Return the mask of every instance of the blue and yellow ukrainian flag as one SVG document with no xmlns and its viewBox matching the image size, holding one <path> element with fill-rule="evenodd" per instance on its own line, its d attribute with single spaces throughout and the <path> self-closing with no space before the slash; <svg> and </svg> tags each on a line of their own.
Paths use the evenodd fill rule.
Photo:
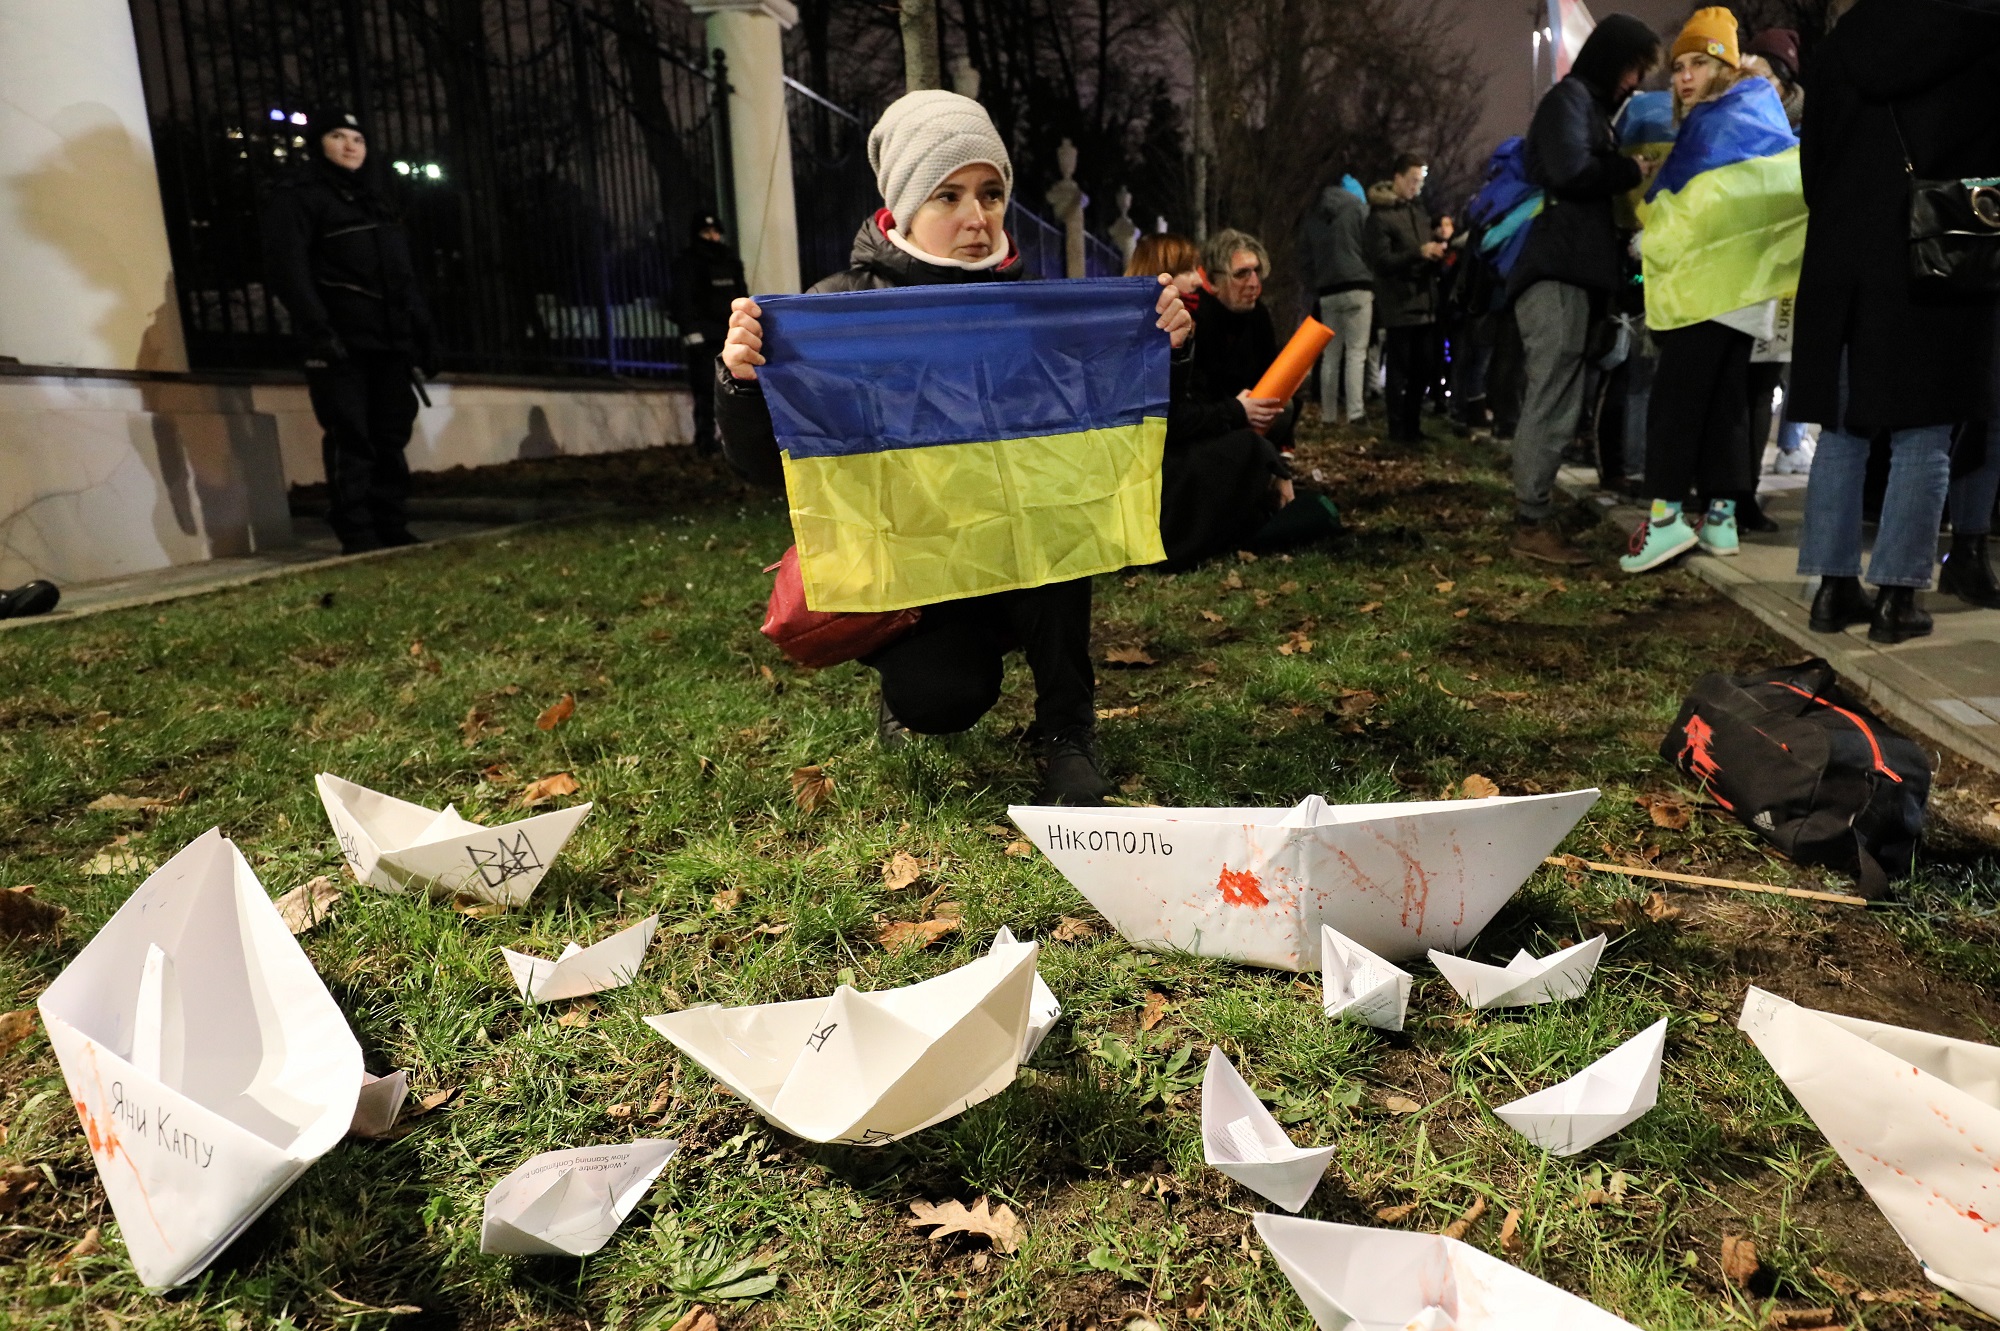
<svg viewBox="0 0 2000 1331">
<path fill-rule="evenodd" d="M 1768 81 L 1755 76 L 1742 78 L 1715 100 L 1696 105 L 1685 118 L 1640 210 L 1646 231 L 1641 245 L 1649 328 L 1672 330 L 1797 292 L 1808 215 L 1802 193 L 1797 139 L 1787 122 L 1781 102 Z"/>
<path fill-rule="evenodd" d="M 883 611 L 1063 581 L 1165 559 L 1159 528 L 1161 467 L 1170 372 L 1170 339 L 1156 327 L 1156 280 L 1118 279 L 940 286 L 760 298 L 767 363 L 758 372 L 780 446 L 807 604 L 819 611 Z"/>
</svg>

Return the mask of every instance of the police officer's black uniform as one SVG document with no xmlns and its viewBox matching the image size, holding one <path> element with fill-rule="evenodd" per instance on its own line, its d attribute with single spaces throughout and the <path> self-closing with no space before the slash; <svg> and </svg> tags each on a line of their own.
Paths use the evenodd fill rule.
<svg viewBox="0 0 2000 1331">
<path fill-rule="evenodd" d="M 267 278 L 291 315 L 292 330 L 302 344 L 311 403 L 322 429 L 330 522 L 346 553 L 417 542 L 405 524 L 409 469 L 404 455 L 418 408 L 412 367 L 433 375 L 437 364 L 429 314 L 416 284 L 407 237 L 379 183 L 381 167 L 373 151 L 359 170 L 349 171 L 323 156 L 321 139 L 338 128 L 362 129 L 351 112 L 317 113 L 308 124 L 306 159 L 275 186 L 266 203 L 262 240 Z"/>
<path fill-rule="evenodd" d="M 726 335 L 732 300 L 748 295 L 742 262 L 724 241 L 708 238 L 704 232 L 721 232 L 721 223 L 714 215 L 700 215 L 692 220 L 690 245 L 676 259 L 674 274 L 675 317 L 681 331 L 689 383 L 694 402 L 696 448 L 705 455 L 717 451 L 714 397 L 716 366 Z"/>
</svg>

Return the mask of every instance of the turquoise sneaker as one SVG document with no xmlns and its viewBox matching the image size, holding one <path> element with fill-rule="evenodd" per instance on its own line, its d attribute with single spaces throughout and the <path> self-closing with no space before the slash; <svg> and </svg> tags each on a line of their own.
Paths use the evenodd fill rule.
<svg viewBox="0 0 2000 1331">
<path fill-rule="evenodd" d="M 1733 513 L 1725 516 L 1711 513 L 1703 519 L 1697 534 L 1701 549 L 1712 556 L 1735 557 L 1741 552 L 1737 519 Z"/>
<path fill-rule="evenodd" d="M 1634 574 L 1652 570 L 1693 548 L 1701 541 L 1696 532 L 1678 512 L 1666 523 L 1655 523 L 1649 519 L 1634 530 L 1629 546 L 1630 553 L 1619 558 L 1619 565 L 1623 571 Z"/>
</svg>

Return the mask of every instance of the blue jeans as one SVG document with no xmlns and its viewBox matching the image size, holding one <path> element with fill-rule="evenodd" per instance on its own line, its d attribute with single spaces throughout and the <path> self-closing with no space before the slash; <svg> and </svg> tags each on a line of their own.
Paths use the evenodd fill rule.
<svg viewBox="0 0 2000 1331">
<path fill-rule="evenodd" d="M 1867 578 L 1874 586 L 1926 588 L 1931 585 L 1940 518 L 1950 484 L 1951 425 L 1899 429 L 1891 435 L 1892 458 L 1888 485 Z M 1827 577 L 1859 577 L 1862 571 L 1863 491 L 1870 447 L 1870 439 L 1823 427 L 1809 478 L 1797 573 Z"/>
<path fill-rule="evenodd" d="M 1979 470 L 1954 478 L 1950 485 L 1948 509 L 1954 535 L 1988 535 L 1992 528 L 1996 495 L 2000 495 L 2000 424 L 1988 424 L 1985 462 Z"/>
</svg>

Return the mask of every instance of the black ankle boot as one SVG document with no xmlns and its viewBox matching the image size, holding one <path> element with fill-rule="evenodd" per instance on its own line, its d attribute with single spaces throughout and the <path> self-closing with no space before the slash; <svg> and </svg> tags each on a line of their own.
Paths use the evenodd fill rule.
<svg viewBox="0 0 2000 1331">
<path fill-rule="evenodd" d="M 1967 604 L 1983 608 L 2000 608 L 2000 579 L 1996 578 L 1989 556 L 1987 534 L 1954 534 L 1950 552 L 1944 560 L 1939 579 L 1939 590 L 1955 595 Z"/>
<path fill-rule="evenodd" d="M 1038 799 L 1041 804 L 1098 808 L 1113 787 L 1102 777 L 1094 727 L 1080 726 L 1050 735 L 1045 743 L 1043 785 Z"/>
<path fill-rule="evenodd" d="M 1894 644 L 1931 634 L 1933 627 L 1932 617 L 1916 604 L 1916 589 L 1908 587 L 1883 587 L 1878 593 L 1868 634 L 1870 642 Z"/>
<path fill-rule="evenodd" d="M 1869 623 L 1875 611 L 1861 588 L 1858 577 L 1853 576 L 1837 577 L 1823 577 L 1811 606 L 1809 626 L 1814 633 L 1838 633 L 1851 625 Z"/>
</svg>

